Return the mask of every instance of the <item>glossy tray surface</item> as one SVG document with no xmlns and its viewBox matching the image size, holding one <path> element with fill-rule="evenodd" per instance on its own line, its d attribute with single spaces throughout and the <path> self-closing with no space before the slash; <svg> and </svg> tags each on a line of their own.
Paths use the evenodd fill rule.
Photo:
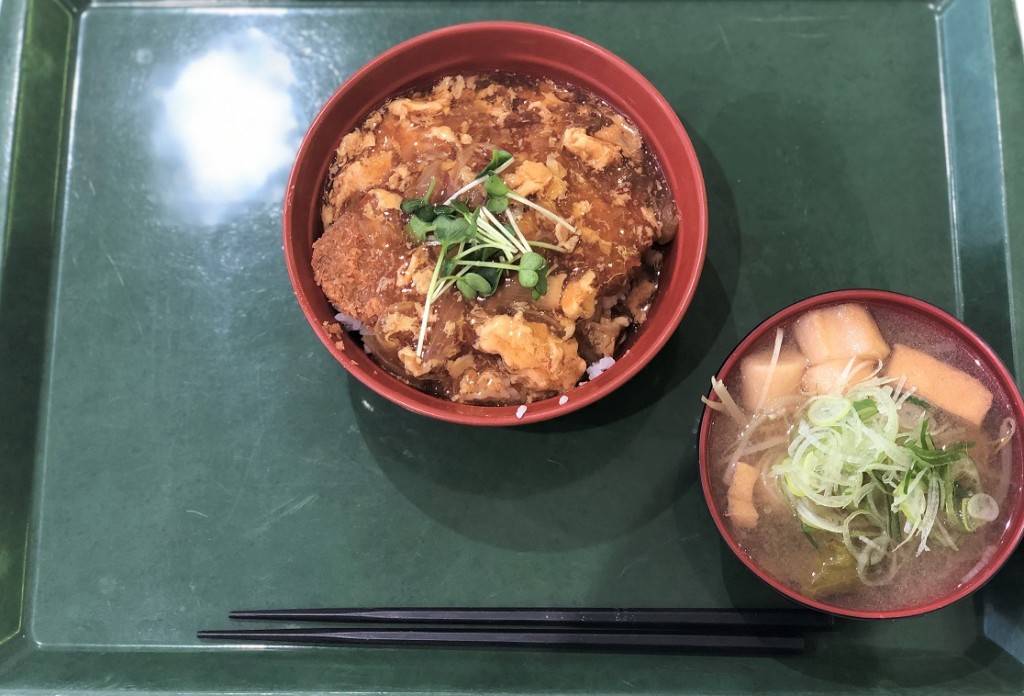
<svg viewBox="0 0 1024 696">
<path fill-rule="evenodd" d="M 805 295 L 845 287 L 877 287 L 916 295 L 964 318 L 1021 376 L 1024 287 L 1024 61 L 1011 2 L 796 1 L 211 3 L 0 0 L 0 64 L 18 66 L 0 75 L 0 214 L 4 219 L 0 313 L 0 687 L 9 692 L 668 692 L 843 692 L 902 689 L 992 693 L 1024 690 L 1024 561 L 1019 553 L 978 595 L 920 619 L 878 623 L 842 621 L 800 658 L 734 658 L 483 651 L 319 649 L 245 650 L 197 643 L 195 629 L 219 627 L 231 608 L 332 605 L 786 606 L 721 544 L 704 505 L 697 475 L 695 436 L 705 386 L 732 346 L 765 316 Z M 320 346 L 300 314 L 284 270 L 279 237 L 283 183 L 301 135 L 323 101 L 359 66 L 396 42 L 435 27 L 481 18 L 545 23 L 580 34 L 618 53 L 647 76 L 676 109 L 696 145 L 709 189 L 709 256 L 693 307 L 666 348 L 641 374 L 601 404 L 546 424 L 496 431 L 441 424 L 404 412 L 351 380 Z"/>
</svg>

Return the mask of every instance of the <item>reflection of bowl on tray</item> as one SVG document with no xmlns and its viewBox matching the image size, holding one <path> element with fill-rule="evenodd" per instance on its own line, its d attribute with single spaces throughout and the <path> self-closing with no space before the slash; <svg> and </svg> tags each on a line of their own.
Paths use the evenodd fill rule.
<svg viewBox="0 0 1024 696">
<path fill-rule="evenodd" d="M 284 207 L 284 248 L 289 275 L 304 314 L 327 349 L 353 376 L 389 400 L 417 413 L 459 423 L 483 425 L 511 425 L 548 419 L 580 408 L 608 394 L 637 373 L 669 339 L 690 302 L 703 264 L 707 234 L 707 212 L 702 176 L 693 148 L 672 108 L 644 77 L 612 53 L 579 37 L 546 27 L 506 22 L 487 22 L 450 27 L 425 34 L 392 48 L 360 69 L 329 99 L 303 139 L 289 182 Z M 567 391 L 527 403 L 496 406 L 454 402 L 422 391 L 389 373 L 365 351 L 356 333 L 325 330 L 335 322 L 336 312 L 313 276 L 314 244 L 324 232 L 321 209 L 326 178 L 342 139 L 389 99 L 413 89 L 427 89 L 443 76 L 493 72 L 542 78 L 592 94 L 634 123 L 661 171 L 678 212 L 678 234 L 665 247 L 656 289 L 643 321 L 616 347 L 612 366 L 590 382 L 585 380 Z M 406 200 L 415 197 L 399 191 Z"/>
<path fill-rule="evenodd" d="M 712 517 L 729 547 L 756 575 L 790 598 L 831 613 L 862 618 L 893 618 L 920 614 L 946 606 L 978 589 L 1008 558 L 1024 533 L 1022 424 L 1024 405 L 1014 380 L 993 351 L 957 319 L 920 300 L 881 290 L 845 290 L 815 296 L 792 305 L 764 321 L 734 349 L 715 379 L 699 432 L 699 454 L 702 482 Z"/>
</svg>

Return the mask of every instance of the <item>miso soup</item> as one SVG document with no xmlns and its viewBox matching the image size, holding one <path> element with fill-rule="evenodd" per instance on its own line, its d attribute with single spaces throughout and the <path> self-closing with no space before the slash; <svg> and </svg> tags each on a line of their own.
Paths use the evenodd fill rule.
<svg viewBox="0 0 1024 696">
<path fill-rule="evenodd" d="M 893 306 L 873 304 L 832 304 L 809 310 L 768 333 L 741 356 L 723 383 L 714 379 L 706 453 L 711 499 L 742 552 L 779 583 L 813 599 L 853 611 L 897 611 L 942 598 L 973 578 L 991 559 L 1011 517 L 1022 475 L 1010 465 L 1017 443 L 1008 395 L 966 344 L 935 319 Z"/>
</svg>

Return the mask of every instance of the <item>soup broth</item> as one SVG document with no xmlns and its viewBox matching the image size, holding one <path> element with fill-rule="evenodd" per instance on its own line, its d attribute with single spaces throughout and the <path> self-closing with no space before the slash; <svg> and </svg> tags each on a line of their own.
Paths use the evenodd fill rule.
<svg viewBox="0 0 1024 696">
<path fill-rule="evenodd" d="M 833 305 L 799 316 L 752 346 L 731 371 L 712 407 L 707 452 L 712 499 L 742 552 L 785 587 L 834 606 L 861 611 L 894 611 L 936 600 L 972 578 L 990 558 L 1009 521 L 1011 494 L 1021 487 L 1021 474 L 1010 467 L 1012 421 L 1008 397 L 972 353 L 943 327 L 908 312 L 883 306 Z M 888 389 L 900 423 L 881 455 L 874 456 L 874 431 L 883 432 L 887 401 L 863 396 Z M 735 411 L 723 405 L 727 399 L 735 400 Z"/>
</svg>

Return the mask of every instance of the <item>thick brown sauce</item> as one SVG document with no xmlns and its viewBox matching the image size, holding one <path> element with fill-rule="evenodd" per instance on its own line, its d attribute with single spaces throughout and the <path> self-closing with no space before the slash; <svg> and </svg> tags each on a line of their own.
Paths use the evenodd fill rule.
<svg viewBox="0 0 1024 696">
<path fill-rule="evenodd" d="M 423 390 L 452 400 L 485 404 L 525 403 L 569 390 L 583 378 L 586 365 L 613 353 L 629 330 L 643 322 L 656 286 L 661 254 L 656 248 L 674 238 L 679 219 L 661 172 L 634 126 L 606 103 L 581 90 L 540 79 L 504 74 L 445 77 L 429 90 L 415 91 L 388 102 L 343 140 L 325 183 L 322 213 L 325 233 L 314 245 L 313 266 L 318 282 L 335 308 L 365 324 L 363 340 L 375 359 L 392 373 Z M 525 238 L 570 248 L 568 254 L 538 249 L 550 265 L 548 294 L 537 301 L 510 276 L 492 297 L 468 301 L 453 289 L 434 305 L 422 357 L 414 353 L 426 289 L 437 257 L 436 247 L 416 244 L 407 236 L 400 201 L 424 195 L 432 178 L 438 182 L 430 202 L 439 204 L 472 179 L 489 162 L 493 147 L 508 150 L 515 160 L 501 176 L 511 189 L 572 222 L 577 233 L 559 227 L 530 208 L 513 202 L 511 209 Z M 481 203 L 485 194 L 480 187 L 463 197 L 472 207 Z M 340 335 L 338 325 L 326 329 Z"/>
</svg>

